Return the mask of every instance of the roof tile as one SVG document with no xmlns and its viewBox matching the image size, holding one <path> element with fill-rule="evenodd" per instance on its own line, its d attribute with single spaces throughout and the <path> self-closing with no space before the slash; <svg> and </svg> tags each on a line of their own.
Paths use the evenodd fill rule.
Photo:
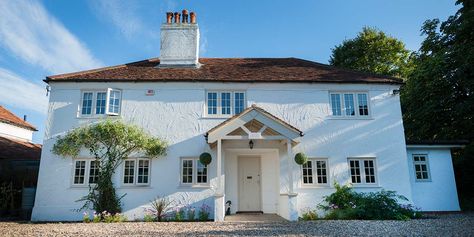
<svg viewBox="0 0 474 237">
<path fill-rule="evenodd" d="M 212 82 L 308 82 L 331 83 L 379 83 L 400 84 L 404 83 L 401 79 L 392 77 L 371 74 L 338 68 L 331 66 L 297 58 L 200 58 L 201 67 L 197 68 L 190 68 L 178 67 L 172 68 L 158 67 L 160 62 L 158 58 L 153 58 L 137 62 L 85 71 L 58 75 L 46 77 L 46 82 L 59 81 L 73 81 L 77 82 L 90 81 L 132 81 L 136 82 L 159 81 L 189 81 Z"/>
</svg>

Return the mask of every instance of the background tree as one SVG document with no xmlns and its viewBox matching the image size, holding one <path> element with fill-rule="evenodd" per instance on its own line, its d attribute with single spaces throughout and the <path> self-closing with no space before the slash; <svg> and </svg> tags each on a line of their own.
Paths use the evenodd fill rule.
<svg viewBox="0 0 474 237">
<path fill-rule="evenodd" d="M 132 154 L 142 153 L 148 157 L 153 158 L 165 155 L 166 149 L 166 144 L 162 140 L 152 137 L 136 126 L 126 124 L 120 121 L 106 120 L 98 123 L 76 128 L 57 140 L 52 150 L 54 154 L 64 157 L 77 157 L 83 149 L 88 151 L 90 155 L 94 157 L 98 165 L 99 171 L 98 177 L 96 185 L 89 185 L 89 194 L 77 201 L 86 201 L 81 209 L 87 208 L 91 208 L 100 213 L 104 211 L 114 214 L 121 211 L 121 206 L 120 201 L 122 197 L 118 197 L 112 182 L 112 177 L 119 165 L 128 157 Z"/>
<path fill-rule="evenodd" d="M 397 39 L 386 35 L 385 33 L 374 28 L 364 27 L 360 33 L 353 39 L 346 40 L 341 44 L 332 49 L 332 55 L 329 61 L 330 64 L 336 66 L 365 72 L 406 78 L 411 70 L 412 66 L 410 62 L 410 51 L 406 49 L 404 43 Z"/>
<path fill-rule="evenodd" d="M 463 139 L 474 140 L 474 56 L 474 0 L 461 0 L 456 2 L 462 6 L 455 15 L 449 17 L 446 21 L 441 23 L 438 19 L 428 20 L 423 24 L 422 33 L 425 37 L 420 49 L 414 56 L 415 67 L 402 91 L 402 104 L 405 129 L 407 137 L 412 140 L 431 139 Z M 458 191 L 461 197 L 461 202 L 465 209 L 474 209 L 474 143 L 472 143 L 463 150 L 454 154 L 454 161 Z"/>
</svg>

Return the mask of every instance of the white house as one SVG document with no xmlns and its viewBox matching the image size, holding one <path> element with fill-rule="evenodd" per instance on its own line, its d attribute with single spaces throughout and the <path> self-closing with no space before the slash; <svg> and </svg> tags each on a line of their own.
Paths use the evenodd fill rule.
<svg viewBox="0 0 474 237">
<path fill-rule="evenodd" d="M 50 85 L 51 91 L 36 200 L 31 220 L 80 220 L 82 215 L 74 210 L 83 205 L 74 201 L 88 192 L 88 184 L 94 180 L 95 170 L 87 153 L 76 159 L 63 159 L 50 153 L 57 137 L 76 127 L 98 121 L 106 117 L 120 119 L 140 126 L 153 135 L 164 139 L 170 144 L 166 157 L 150 160 L 146 157 L 131 157 L 117 170 L 114 182 L 119 194 L 128 194 L 122 199 L 124 213 L 131 219 L 142 217 L 144 208 L 158 195 L 171 197 L 178 204 L 199 206 L 204 203 L 212 207 L 214 221 L 224 220 L 225 201 L 232 201 L 231 212 L 252 212 L 275 213 L 289 220 L 296 220 L 302 209 L 315 206 L 327 195 L 334 191 L 333 183 L 352 183 L 357 191 L 395 190 L 426 211 L 458 211 L 459 207 L 450 152 L 451 145 L 406 145 L 398 90 L 403 83 L 400 79 L 345 70 L 314 62 L 295 58 L 199 58 L 199 28 L 193 18 L 191 23 L 174 23 L 170 20 L 161 27 L 161 57 L 111 67 L 47 77 L 45 81 Z M 295 163 L 294 155 L 301 151 L 311 158 L 303 167 Z M 204 152 L 212 153 L 212 163 L 206 167 L 197 158 Z"/>
</svg>

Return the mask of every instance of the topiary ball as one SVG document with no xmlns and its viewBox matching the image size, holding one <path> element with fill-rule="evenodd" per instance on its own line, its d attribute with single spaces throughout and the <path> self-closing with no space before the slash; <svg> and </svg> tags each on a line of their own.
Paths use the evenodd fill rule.
<svg viewBox="0 0 474 237">
<path fill-rule="evenodd" d="M 212 158 L 211 154 L 210 154 L 206 152 L 205 152 L 200 155 L 199 160 L 201 163 L 202 164 L 206 166 L 211 163 L 212 159 Z"/>
<path fill-rule="evenodd" d="M 298 153 L 294 156 L 296 157 L 294 158 L 296 163 L 300 165 L 302 165 L 306 163 L 308 159 L 306 155 L 303 153 Z"/>
</svg>

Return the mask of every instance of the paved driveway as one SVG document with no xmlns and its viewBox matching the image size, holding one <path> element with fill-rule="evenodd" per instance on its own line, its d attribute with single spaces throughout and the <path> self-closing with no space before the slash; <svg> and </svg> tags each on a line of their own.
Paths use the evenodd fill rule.
<svg viewBox="0 0 474 237">
<path fill-rule="evenodd" d="M 56 223 L 40 224 L 5 222 L 0 222 L 0 236 L 125 236 L 223 236 L 227 235 L 236 236 L 274 236 L 278 235 L 291 236 L 414 236 L 474 236 L 474 214 L 454 214 L 433 217 L 425 219 L 406 221 L 325 221 L 303 222 L 244 222 L 228 222 L 216 223 L 210 222 L 202 223 L 198 222 L 190 223 L 152 223 L 134 222 L 107 224 L 103 223 L 96 224 L 72 223 Z"/>
</svg>

